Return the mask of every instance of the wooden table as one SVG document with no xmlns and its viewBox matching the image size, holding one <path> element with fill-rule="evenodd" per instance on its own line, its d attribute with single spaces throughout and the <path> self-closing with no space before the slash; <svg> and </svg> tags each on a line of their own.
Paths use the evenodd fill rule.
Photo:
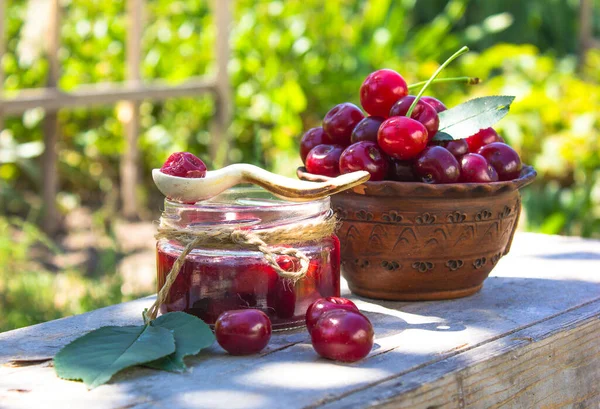
<svg viewBox="0 0 600 409">
<path fill-rule="evenodd" d="M 173 374 L 144 369 L 131 369 L 118 374 L 110 384 L 88 391 L 83 384 L 57 379 L 50 362 L 15 362 L 49 357 L 71 340 L 90 330 L 103 325 L 141 324 L 141 310 L 152 303 L 151 297 L 59 320 L 0 334 L 0 408 L 169 408 L 251 409 L 282 408 L 353 408 L 374 407 L 397 408 L 600 408 L 600 241 L 518 233 L 510 255 L 501 260 L 479 294 L 464 299 L 439 302 L 385 302 L 354 298 L 374 323 L 377 343 L 368 358 L 355 364 L 338 364 L 318 358 L 312 349 L 306 331 L 300 330 L 274 335 L 268 348 L 261 355 L 241 358 L 226 355 L 217 345 L 188 360 L 192 370 L 183 374 Z"/>
</svg>

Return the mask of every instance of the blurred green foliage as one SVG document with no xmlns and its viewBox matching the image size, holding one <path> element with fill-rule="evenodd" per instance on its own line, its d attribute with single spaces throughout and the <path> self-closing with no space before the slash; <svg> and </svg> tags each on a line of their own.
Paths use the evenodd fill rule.
<svg viewBox="0 0 600 409">
<path fill-rule="evenodd" d="M 518 46 L 507 44 L 500 44 L 480 54 L 463 60 L 465 71 L 489 79 L 484 86 L 473 94 L 499 93 L 516 95 L 517 99 L 509 115 L 498 124 L 498 128 L 506 138 L 521 154 L 524 161 L 533 164 L 539 174 L 539 179 L 531 188 L 524 191 L 527 226 L 530 230 L 553 234 L 559 233 L 589 237 L 600 236 L 600 126 L 600 87 L 598 83 L 600 76 L 600 51 L 591 52 L 582 75 L 576 75 L 576 62 L 574 58 L 565 58 L 558 60 L 548 55 L 541 55 L 536 47 L 529 45 Z M 494 71 L 502 75 L 493 75 Z"/>
<path fill-rule="evenodd" d="M 67 269 L 57 274 L 41 264 L 33 262 L 31 258 L 32 252 L 49 251 L 56 253 L 60 251 L 34 224 L 15 217 L 11 218 L 0 216 L 0 312 L 0 332 L 91 310 L 127 300 L 121 293 L 121 278 L 110 270 L 104 271 L 96 277 L 83 276 L 77 269 Z"/>
<path fill-rule="evenodd" d="M 454 26 L 456 31 L 462 30 L 464 41 L 477 50 L 483 50 L 502 42 L 516 44 L 533 44 L 544 50 L 550 50 L 557 55 L 573 54 L 577 51 L 579 0 L 541 0 L 533 1 L 511 0 L 492 1 L 486 0 L 469 1 L 463 17 Z M 448 0 L 429 0 L 415 9 L 415 23 L 420 26 L 437 17 L 438 10 L 446 4 Z M 600 15 L 595 15 L 595 28 L 600 22 Z M 482 22 L 478 25 L 473 25 L 474 22 Z"/>
<path fill-rule="evenodd" d="M 552 234 L 600 235 L 600 52 L 590 52 L 585 66 L 578 70 L 576 61 L 578 0 L 489 1 L 485 0 L 342 0 L 338 1 L 304 0 L 274 1 L 234 0 L 234 20 L 230 41 L 232 49 L 229 66 L 234 96 L 234 118 L 230 128 L 233 143 L 228 152 L 228 161 L 254 163 L 290 176 L 300 161 L 296 150 L 302 131 L 319 124 L 322 117 L 335 104 L 346 101 L 358 103 L 358 90 L 366 74 L 383 66 L 400 71 L 410 83 L 428 78 L 445 58 L 466 43 L 475 51 L 455 62 L 442 76 L 465 75 L 482 77 L 484 84 L 474 87 L 452 84 L 436 85 L 430 91 L 450 106 L 479 95 L 509 94 L 518 96 L 509 115 L 497 125 L 499 130 L 540 173 L 535 185 L 525 191 L 526 228 Z M 118 164 L 124 147 L 120 105 L 61 111 L 60 171 L 61 193 L 57 199 L 65 212 L 81 204 L 112 209 L 117 206 Z M 213 74 L 215 30 L 208 0 L 148 0 L 146 8 L 142 72 L 145 79 L 163 79 L 178 84 L 190 76 Z M 90 0 L 66 0 L 61 32 L 61 87 L 68 91 L 81 84 L 124 80 L 125 1 L 101 2 Z M 172 99 L 161 103 L 144 102 L 141 107 L 141 165 L 144 182 L 140 195 L 146 208 L 157 209 L 160 198 L 149 179 L 150 169 L 159 166 L 171 151 L 192 150 L 212 165 L 208 152 L 211 135 L 208 128 L 215 109 L 211 97 Z M 42 205 L 39 195 L 40 171 L 39 148 L 43 111 L 34 108 L 21 117 L 5 118 L 5 128 L 0 137 L 0 212 L 36 218 Z M 44 34 L 34 29 L 45 24 L 44 10 L 31 10 L 32 4 L 24 0 L 12 0 L 7 9 L 7 52 L 3 59 L 6 91 L 44 86 L 48 67 L 41 44 Z M 0 266 L 3 272 L 19 269 L 17 262 Z M 54 310 L 49 309 L 40 319 L 51 319 Z M 592 16 L 596 28 L 600 27 L 600 14 Z M 5 220 L 1 240 L 10 231 Z"/>
</svg>

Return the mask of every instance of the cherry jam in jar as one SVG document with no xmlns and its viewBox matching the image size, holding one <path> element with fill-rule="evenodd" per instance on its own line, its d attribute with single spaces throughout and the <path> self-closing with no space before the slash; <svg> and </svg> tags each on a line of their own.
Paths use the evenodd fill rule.
<svg viewBox="0 0 600 409">
<path fill-rule="evenodd" d="M 307 275 L 295 283 L 281 277 L 268 263 L 261 252 L 242 248 L 195 248 L 188 255 L 178 275 L 169 291 L 167 300 L 160 308 L 161 313 L 183 311 L 197 316 L 212 326 L 220 314 L 229 310 L 248 308 L 260 309 L 269 316 L 274 330 L 283 330 L 303 326 L 305 313 L 310 304 L 320 297 L 340 296 L 340 247 L 338 238 L 333 234 L 317 241 L 299 243 L 292 246 L 307 255 L 310 260 Z M 248 188 L 233 188 L 212 199 L 191 204 L 183 204 L 165 200 L 165 209 L 162 216 L 162 224 L 171 228 L 200 230 L 226 228 L 247 229 L 254 231 L 279 227 L 300 227 L 305 223 L 328 219 L 331 215 L 329 198 L 308 202 L 290 202 L 278 199 L 261 188 L 252 187 Z M 175 240 L 160 239 L 157 243 L 157 279 L 158 289 L 162 288 L 173 264 L 184 248 L 183 244 Z M 281 254 L 276 261 L 283 270 L 298 271 L 299 260 Z"/>
</svg>

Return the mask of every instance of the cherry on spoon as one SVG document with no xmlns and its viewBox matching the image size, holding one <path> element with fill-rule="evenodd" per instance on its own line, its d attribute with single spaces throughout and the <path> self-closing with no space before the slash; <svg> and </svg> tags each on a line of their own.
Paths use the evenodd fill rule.
<svg viewBox="0 0 600 409">
<path fill-rule="evenodd" d="M 207 171 L 204 178 L 187 178 L 169 175 L 164 173 L 159 169 L 153 169 L 152 173 L 154 182 L 161 193 L 168 197 L 177 201 L 188 203 L 209 199 L 236 185 L 244 183 L 251 183 L 262 187 L 276 196 L 286 200 L 298 202 L 309 201 L 323 198 L 366 182 L 370 176 L 367 171 L 358 171 L 342 175 L 323 182 L 312 182 L 297 180 L 272 173 L 253 165 L 247 164 L 234 164 L 215 171 Z"/>
</svg>

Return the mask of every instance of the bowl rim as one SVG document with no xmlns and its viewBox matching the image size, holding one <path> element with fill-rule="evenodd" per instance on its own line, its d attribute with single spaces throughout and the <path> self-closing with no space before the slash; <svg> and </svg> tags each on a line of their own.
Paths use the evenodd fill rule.
<svg viewBox="0 0 600 409">
<path fill-rule="evenodd" d="M 501 194 L 517 190 L 526 186 L 533 182 L 537 174 L 534 168 L 529 165 L 523 165 L 520 176 L 516 179 L 508 181 L 503 181 L 487 183 L 463 183 L 441 184 L 429 184 L 421 182 L 404 182 L 384 180 L 385 181 L 368 181 L 360 185 L 355 187 L 349 191 L 357 194 L 375 196 L 405 196 L 409 195 L 418 196 L 440 197 L 467 196 L 486 196 L 492 194 Z M 297 177 L 302 180 L 318 182 L 322 182 L 331 179 L 330 177 L 308 173 L 303 165 L 297 168 Z"/>
</svg>

